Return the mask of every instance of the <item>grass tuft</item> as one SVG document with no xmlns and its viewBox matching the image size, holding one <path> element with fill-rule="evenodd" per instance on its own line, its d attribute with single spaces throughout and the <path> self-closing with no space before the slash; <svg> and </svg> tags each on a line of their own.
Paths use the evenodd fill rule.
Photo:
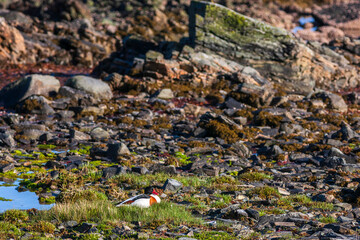
<svg viewBox="0 0 360 240">
<path fill-rule="evenodd" d="M 244 173 L 240 175 L 239 174 L 239 179 L 243 181 L 252 182 L 257 181 L 261 181 L 265 179 L 272 179 L 273 177 L 267 174 L 258 172 L 246 172 L 248 173 Z"/>
<path fill-rule="evenodd" d="M 92 222 L 99 223 L 119 221 L 133 222 L 134 221 L 140 221 L 145 224 L 148 224 L 155 221 L 172 223 L 176 225 L 183 224 L 201 224 L 203 220 L 193 217 L 190 212 L 185 209 L 185 207 L 167 202 L 163 202 L 159 204 L 154 205 L 150 208 L 141 209 L 141 208 L 130 206 L 126 206 L 118 208 L 113 205 L 110 201 L 104 200 L 88 201 L 90 200 L 81 200 L 74 202 L 68 202 L 56 204 L 54 207 L 47 211 L 42 211 L 38 216 L 40 220 L 50 221 L 55 219 L 60 222 L 74 220 L 78 222 Z"/>
<path fill-rule="evenodd" d="M 252 197 L 256 195 L 262 199 L 266 199 L 268 200 L 274 197 L 280 197 L 278 190 L 272 187 L 266 186 L 262 186 L 264 187 L 257 187 L 249 190 L 247 194 L 251 197 Z"/>
</svg>

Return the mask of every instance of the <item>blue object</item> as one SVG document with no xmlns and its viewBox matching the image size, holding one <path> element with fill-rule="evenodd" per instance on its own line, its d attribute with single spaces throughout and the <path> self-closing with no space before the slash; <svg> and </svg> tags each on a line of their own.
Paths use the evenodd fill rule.
<svg viewBox="0 0 360 240">
<path fill-rule="evenodd" d="M 303 28 L 299 26 L 295 27 L 294 30 L 293 28 L 291 32 L 295 34 L 298 30 L 303 30 Z"/>
<path fill-rule="evenodd" d="M 16 186 L 0 186 L 0 197 L 7 198 L 5 199 L 10 199 L 13 201 L 0 201 L 0 212 L 3 212 L 10 209 L 17 209 L 24 210 L 28 209 L 35 208 L 39 210 L 46 210 L 51 208 L 55 204 L 49 204 L 45 205 L 39 203 L 38 196 L 33 192 L 27 191 L 21 192 L 17 191 L 17 187 L 18 187 L 20 181 L 16 180 L 13 184 Z M 1 181 L 0 180 L 0 184 L 6 183 Z"/>
<path fill-rule="evenodd" d="M 300 25 L 303 25 L 307 23 L 314 23 L 315 21 L 315 19 L 311 16 L 309 17 L 301 17 L 299 20 Z"/>
</svg>

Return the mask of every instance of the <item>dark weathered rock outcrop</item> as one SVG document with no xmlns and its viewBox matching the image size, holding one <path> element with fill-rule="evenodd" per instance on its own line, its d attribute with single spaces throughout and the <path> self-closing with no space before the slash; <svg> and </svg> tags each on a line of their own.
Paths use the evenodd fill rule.
<svg viewBox="0 0 360 240">
<path fill-rule="evenodd" d="M 337 54 L 329 49 L 323 50 L 321 46 L 308 46 L 290 33 L 283 29 L 274 27 L 265 23 L 243 15 L 217 4 L 206 2 L 197 2 L 193 1 L 190 8 L 189 34 L 191 43 L 200 51 L 209 50 L 237 61 L 245 65 L 249 65 L 257 69 L 262 75 L 270 78 L 282 84 L 286 90 L 306 93 L 310 92 L 316 87 L 324 87 L 332 90 L 349 87 L 354 87 L 358 84 L 359 78 L 356 69 L 348 65 L 347 60 L 333 58 Z"/>
</svg>

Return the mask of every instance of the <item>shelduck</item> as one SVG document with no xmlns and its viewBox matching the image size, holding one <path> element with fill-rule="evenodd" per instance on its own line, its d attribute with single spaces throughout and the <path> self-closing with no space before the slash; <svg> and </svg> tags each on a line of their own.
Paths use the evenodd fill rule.
<svg viewBox="0 0 360 240">
<path fill-rule="evenodd" d="M 154 204 L 159 203 L 161 202 L 160 198 L 155 190 L 154 189 L 150 195 L 144 194 L 138 195 L 128 199 L 115 206 L 117 207 L 133 205 L 131 206 L 137 206 L 143 208 L 147 208 Z"/>
</svg>

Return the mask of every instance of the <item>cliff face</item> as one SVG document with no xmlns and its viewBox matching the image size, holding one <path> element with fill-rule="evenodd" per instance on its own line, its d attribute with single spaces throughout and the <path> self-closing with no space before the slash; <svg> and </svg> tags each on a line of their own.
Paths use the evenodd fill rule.
<svg viewBox="0 0 360 240">
<path fill-rule="evenodd" d="M 250 65 L 259 71 L 263 75 L 283 85 L 286 90 L 304 93 L 310 92 L 316 87 L 324 87 L 331 90 L 335 90 L 341 88 L 354 87 L 358 85 L 359 79 L 356 69 L 350 66 L 345 58 L 339 55 L 328 48 L 315 44 L 308 45 L 296 38 L 290 33 L 283 29 L 274 27 L 258 20 L 243 15 L 217 4 L 206 2 L 199 2 L 193 1 L 190 8 L 189 25 L 189 32 L 190 40 L 194 47 L 199 51 L 211 51 L 246 65 Z"/>
</svg>

